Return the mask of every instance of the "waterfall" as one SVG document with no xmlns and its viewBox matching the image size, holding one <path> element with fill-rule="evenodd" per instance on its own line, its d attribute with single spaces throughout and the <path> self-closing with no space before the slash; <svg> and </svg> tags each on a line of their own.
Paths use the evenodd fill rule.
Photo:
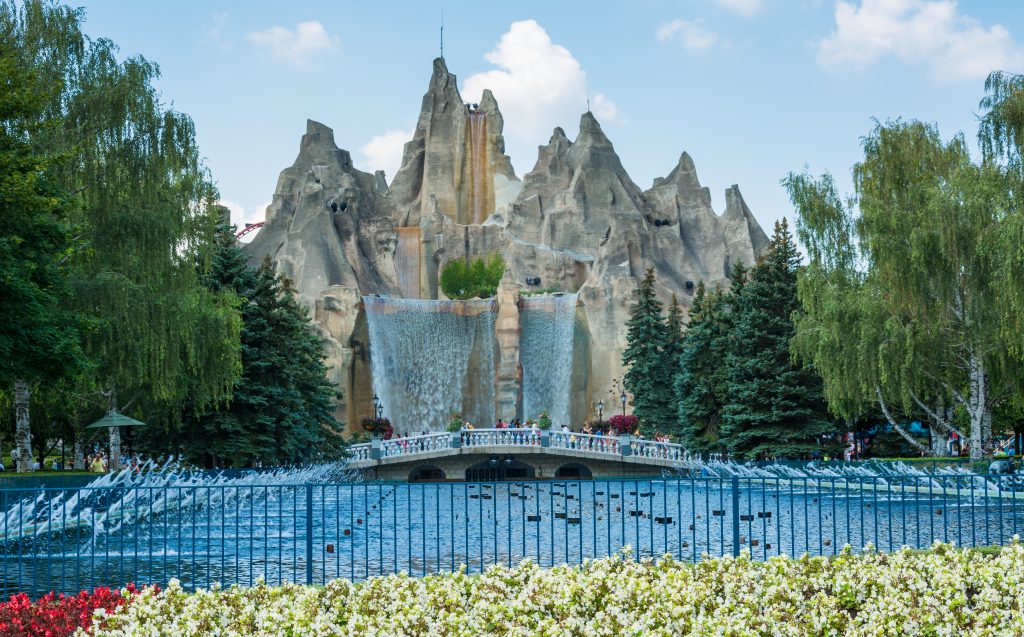
<svg viewBox="0 0 1024 637">
<path fill-rule="evenodd" d="M 390 418 L 396 430 L 405 434 L 423 431 L 443 431 L 452 413 L 458 412 L 479 426 L 492 426 L 495 418 L 495 324 L 497 304 L 494 300 L 442 301 L 364 297 L 363 301 L 367 313 L 374 389 L 381 399 L 385 416 Z"/>
<path fill-rule="evenodd" d="M 394 257 L 396 273 L 401 294 L 407 298 L 419 298 L 421 294 L 420 286 L 421 272 L 421 229 L 417 226 L 396 228 L 398 242 L 396 248 Z"/>
<path fill-rule="evenodd" d="M 523 297 L 521 312 L 520 360 L 523 370 L 523 387 L 524 418 L 535 418 L 543 410 L 548 412 L 556 429 L 563 424 L 571 426 L 570 389 L 573 366 L 573 340 L 577 298 L 576 293 L 552 296 Z"/>
<path fill-rule="evenodd" d="M 471 201 L 470 222 L 478 224 L 483 222 L 487 215 L 486 207 L 487 177 L 486 136 L 486 113 L 479 111 L 470 111 L 469 116 L 470 125 Z"/>
</svg>

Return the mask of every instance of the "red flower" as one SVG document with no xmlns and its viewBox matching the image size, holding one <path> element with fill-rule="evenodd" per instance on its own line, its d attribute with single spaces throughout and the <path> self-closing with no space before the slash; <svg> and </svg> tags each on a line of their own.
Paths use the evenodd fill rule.
<svg viewBox="0 0 1024 637">
<path fill-rule="evenodd" d="M 126 598 L 119 590 L 102 587 L 72 595 L 48 593 L 34 602 L 24 593 L 12 595 L 7 602 L 0 602 L 0 637 L 65 637 L 71 635 L 77 628 L 89 626 L 95 609 L 104 608 L 109 614 L 132 598 L 139 591 L 132 583 L 125 587 L 129 594 Z"/>
</svg>

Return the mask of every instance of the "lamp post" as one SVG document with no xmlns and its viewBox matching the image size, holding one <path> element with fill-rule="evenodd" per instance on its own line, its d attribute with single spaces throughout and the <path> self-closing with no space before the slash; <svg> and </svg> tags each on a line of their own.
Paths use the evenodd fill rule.
<svg viewBox="0 0 1024 637">
<path fill-rule="evenodd" d="M 372 400 L 374 408 L 374 417 L 379 419 L 379 414 L 381 401 L 375 392 Z"/>
<path fill-rule="evenodd" d="M 626 413 L 626 405 L 628 397 L 624 389 L 620 395 L 620 399 L 622 407 L 622 416 L 625 417 Z"/>
<path fill-rule="evenodd" d="M 597 404 L 597 409 L 599 413 L 599 423 L 603 423 L 603 413 L 604 405 L 603 400 L 599 400 Z"/>
</svg>

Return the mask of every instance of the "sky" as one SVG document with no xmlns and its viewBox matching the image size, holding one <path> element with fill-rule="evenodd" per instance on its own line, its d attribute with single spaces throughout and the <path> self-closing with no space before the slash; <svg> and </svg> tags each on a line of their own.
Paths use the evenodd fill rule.
<svg viewBox="0 0 1024 637">
<path fill-rule="evenodd" d="M 878 121 L 915 119 L 935 123 L 945 138 L 962 132 L 973 145 L 984 78 L 994 68 L 1024 73 L 1024 2 L 1015 0 L 612 0 L 481 3 L 311 0 L 271 1 L 176 0 L 172 2 L 84 1 L 87 34 L 114 40 L 124 57 L 140 55 L 160 65 L 158 87 L 166 103 L 194 118 L 200 148 L 236 224 L 262 220 L 280 172 L 294 161 L 308 118 L 334 128 L 336 144 L 352 153 L 356 167 L 369 172 L 383 168 L 389 181 L 399 167 L 402 145 L 411 137 L 439 46 L 443 12 L 445 60 L 467 102 L 478 101 L 483 87 L 493 90 L 504 118 L 506 149 L 520 178 L 531 169 L 556 125 L 574 139 L 588 102 L 636 184 L 645 189 L 675 166 L 683 150 L 693 157 L 701 183 L 710 188 L 716 212 L 724 212 L 724 189 L 737 183 L 749 207 L 769 235 L 776 220 L 794 215 L 781 181 L 790 171 L 831 172 L 842 189 L 850 190 L 850 167 L 862 157 L 861 140 Z"/>
</svg>

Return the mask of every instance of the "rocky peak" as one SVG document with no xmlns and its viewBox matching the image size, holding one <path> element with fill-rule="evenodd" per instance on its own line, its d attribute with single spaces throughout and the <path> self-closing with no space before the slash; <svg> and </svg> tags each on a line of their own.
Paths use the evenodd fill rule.
<svg viewBox="0 0 1024 637">
<path fill-rule="evenodd" d="M 667 176 L 663 178 L 655 178 L 653 186 L 655 188 L 669 184 L 674 185 L 680 190 L 696 190 L 702 188 L 698 178 L 694 162 L 690 155 L 684 151 L 681 155 L 677 164 Z"/>
<path fill-rule="evenodd" d="M 457 77 L 449 72 L 442 57 L 433 62 L 433 73 L 423 100 L 414 137 L 404 148 L 402 165 L 389 189 L 396 227 L 432 227 L 435 205 L 448 218 L 460 224 L 480 224 L 496 209 L 498 200 L 509 190 L 509 182 L 518 182 L 508 157 L 504 155 L 503 120 L 496 100 L 489 90 L 484 92 L 479 103 L 468 106 L 457 89 Z"/>
<path fill-rule="evenodd" d="M 607 147 L 611 148 L 612 144 L 603 131 L 596 117 L 589 111 L 582 114 L 580 121 L 579 134 L 575 142 L 578 145 L 585 145 Z"/>
</svg>

